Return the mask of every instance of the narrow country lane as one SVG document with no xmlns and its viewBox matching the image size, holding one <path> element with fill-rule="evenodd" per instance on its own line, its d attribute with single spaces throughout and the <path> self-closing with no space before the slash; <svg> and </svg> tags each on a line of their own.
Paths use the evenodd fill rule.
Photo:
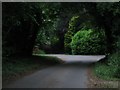
<svg viewBox="0 0 120 90">
<path fill-rule="evenodd" d="M 88 78 L 87 74 L 87 70 L 89 67 L 89 66 L 91 63 L 99 61 L 100 59 L 106 57 L 103 55 L 93 56 L 77 55 L 57 55 L 49 54 L 45 56 L 55 56 L 59 58 L 60 58 L 65 61 L 65 63 L 60 65 L 51 67 L 49 68 L 43 69 L 28 76 L 23 77 L 23 78 L 16 81 L 5 87 L 8 88 L 87 88 Z"/>
</svg>

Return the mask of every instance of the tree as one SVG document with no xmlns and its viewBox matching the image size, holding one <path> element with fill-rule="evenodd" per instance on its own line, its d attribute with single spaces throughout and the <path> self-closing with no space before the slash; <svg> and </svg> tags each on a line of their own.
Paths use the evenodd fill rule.
<svg viewBox="0 0 120 90">
<path fill-rule="evenodd" d="M 2 12 L 3 16 L 3 50 L 5 53 L 5 55 L 8 55 L 8 52 L 11 56 L 12 54 L 23 55 L 32 55 L 32 50 L 35 42 L 36 36 L 36 35 L 38 31 L 41 26 L 42 22 L 42 15 L 41 17 L 42 13 L 41 10 L 39 6 L 39 3 L 24 3 L 26 2 L 18 3 L 14 3 L 8 2 L 10 3 L 5 3 L 1 4 L 3 5 L 3 14 Z M 10 49 L 10 47 L 13 52 L 13 53 L 7 49 Z"/>
<path fill-rule="evenodd" d="M 96 25 L 104 29 L 105 31 L 106 38 L 107 44 L 107 53 L 112 53 L 114 49 L 113 47 L 114 41 L 113 32 L 114 32 L 113 28 L 113 24 L 117 22 L 114 21 L 116 18 L 119 19 L 120 11 L 119 12 L 120 8 L 120 3 L 87 3 L 89 4 L 85 3 L 84 6 L 86 8 L 87 12 L 88 13 L 92 15 L 92 17 L 93 15 L 96 22 L 98 24 Z"/>
</svg>

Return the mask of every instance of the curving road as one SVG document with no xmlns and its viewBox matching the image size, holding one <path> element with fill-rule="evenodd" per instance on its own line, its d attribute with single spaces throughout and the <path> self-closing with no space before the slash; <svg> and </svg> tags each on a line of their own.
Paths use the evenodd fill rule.
<svg viewBox="0 0 120 90">
<path fill-rule="evenodd" d="M 90 56 L 80 55 L 61 55 L 50 54 L 46 55 L 43 56 L 55 56 L 63 60 L 64 62 L 65 60 L 65 63 L 61 65 L 55 66 L 41 70 L 28 76 L 23 77 L 23 78 L 16 81 L 5 87 L 8 88 L 87 88 L 88 78 L 87 74 L 87 70 L 89 67 L 90 63 L 96 62 L 100 60 L 100 59 L 106 57 L 103 55 Z"/>
</svg>

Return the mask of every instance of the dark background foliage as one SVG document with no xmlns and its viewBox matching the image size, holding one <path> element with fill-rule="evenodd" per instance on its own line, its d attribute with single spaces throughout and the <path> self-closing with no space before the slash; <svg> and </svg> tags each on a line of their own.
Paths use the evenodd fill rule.
<svg viewBox="0 0 120 90">
<path fill-rule="evenodd" d="M 59 3 L 42 3 L 32 2 L 34 3 L 22 2 L 3 2 L 2 5 L 2 43 L 3 61 L 5 61 L 7 57 L 16 56 L 31 56 L 35 51 L 37 54 L 44 53 L 56 53 L 77 54 L 105 54 L 110 57 L 114 58 L 110 58 L 110 62 L 108 61 L 109 65 L 113 67 L 116 71 L 115 72 L 115 74 L 118 78 L 118 73 L 116 73 L 118 71 L 118 67 L 115 67 L 116 66 L 120 64 L 115 62 L 119 62 L 119 58 L 120 40 L 119 41 L 120 33 L 120 3 L 115 2 L 107 3 L 96 3 L 98 2 L 90 3 L 81 3 L 79 2 L 75 3 L 71 2 L 65 3 L 67 2 Z M 80 33 L 83 28 L 86 30 L 91 29 L 96 30 L 92 33 L 91 33 L 88 40 L 87 41 L 85 36 L 81 37 Z M 106 50 L 103 52 L 105 53 L 99 53 L 104 50 L 104 46 Z M 91 52 L 89 49 L 88 46 L 92 47 Z M 75 39 L 75 37 L 80 37 L 82 38 Z M 83 48 L 78 50 L 77 47 Z M 100 33 L 104 31 L 104 35 Z M 86 41 L 84 41 L 80 40 L 82 39 Z M 103 42 L 103 41 L 107 43 L 103 43 Z M 75 52 L 71 52 L 75 50 Z M 85 46 L 87 44 L 89 45 Z M 95 51 L 94 53 L 92 52 Z M 81 52 L 83 53 L 78 53 Z"/>
</svg>

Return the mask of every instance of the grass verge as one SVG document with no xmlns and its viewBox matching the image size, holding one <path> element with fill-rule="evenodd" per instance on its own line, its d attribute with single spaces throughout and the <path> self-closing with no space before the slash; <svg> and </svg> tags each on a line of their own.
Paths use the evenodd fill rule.
<svg viewBox="0 0 120 90">
<path fill-rule="evenodd" d="M 119 83 L 120 83 L 118 79 L 119 78 L 109 77 L 109 74 L 107 78 L 107 75 L 109 73 L 106 73 L 110 71 L 108 70 L 107 72 L 108 67 L 106 69 L 106 65 L 105 65 L 102 63 L 97 63 L 92 65 L 91 66 L 88 70 L 88 81 L 89 79 L 88 87 L 91 88 L 118 88 L 119 87 Z M 100 71 L 95 71 L 95 70 L 99 70 Z M 104 76 L 105 74 L 106 76 Z M 104 72 L 104 75 L 103 74 Z"/>
<path fill-rule="evenodd" d="M 32 73 L 38 70 L 45 68 L 49 66 L 52 66 L 58 64 L 63 63 L 62 60 L 59 59 L 55 57 L 41 56 L 33 56 L 29 57 L 15 57 L 7 58 L 3 58 L 2 67 L 2 80 L 3 86 L 4 86 L 12 81 L 13 81 L 21 77 Z"/>
<path fill-rule="evenodd" d="M 119 80 L 119 78 L 114 77 L 113 68 L 113 67 L 107 65 L 102 63 L 96 63 L 95 65 L 94 72 L 96 76 L 102 79 L 107 80 Z"/>
<path fill-rule="evenodd" d="M 115 52 L 117 53 L 112 54 L 108 57 L 109 58 L 104 60 L 104 61 L 96 63 L 94 71 L 97 76 L 106 80 L 120 80 L 120 66 L 119 68 L 120 64 L 120 52 Z"/>
<path fill-rule="evenodd" d="M 93 69 L 94 75 L 98 78 L 102 80 L 103 81 L 97 80 L 99 81 L 94 80 L 99 84 L 95 84 L 98 86 L 96 87 L 105 88 L 115 88 L 119 87 L 120 79 L 120 67 L 119 69 L 120 63 L 120 53 L 118 52 L 116 53 L 115 53 L 109 56 L 107 60 L 100 62 L 96 63 L 94 68 Z"/>
</svg>

